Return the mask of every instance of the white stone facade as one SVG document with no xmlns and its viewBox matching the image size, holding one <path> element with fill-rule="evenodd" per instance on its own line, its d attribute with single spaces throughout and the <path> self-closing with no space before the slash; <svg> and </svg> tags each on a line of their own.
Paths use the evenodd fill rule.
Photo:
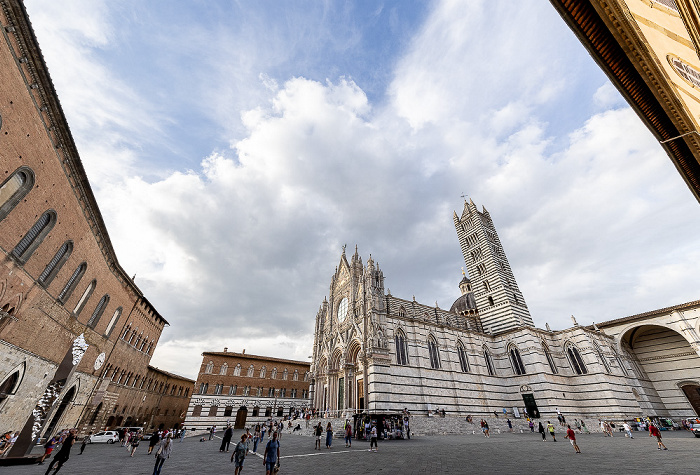
<svg viewBox="0 0 700 475">
<path fill-rule="evenodd" d="M 395 413 L 407 408 L 416 416 L 440 409 L 449 415 L 482 417 L 496 413 L 522 414 L 528 406 L 530 414 L 556 415 L 556 411 L 589 419 L 626 419 L 643 416 L 684 418 L 700 415 L 700 301 L 587 327 L 577 325 L 559 332 L 535 328 L 487 212 L 480 213 L 470 201 L 460 219 L 455 213 L 455 223 L 470 274 L 477 273 L 477 261 L 470 258 L 473 247 L 487 245 L 494 252 L 482 253 L 485 271 L 471 281 L 465 277 L 460 285 L 464 294 L 474 289 L 474 297 L 463 295 L 461 308 L 456 301 L 452 311 L 394 297 L 384 290 L 384 275 L 370 256 L 365 267 L 356 250 L 349 263 L 344 251 L 331 281 L 330 292 L 317 313 L 312 368 L 311 402 L 315 408 L 343 417 L 356 412 Z M 469 219 L 484 223 L 480 238 L 467 242 L 476 226 L 463 226 Z M 492 280 L 488 291 L 482 286 L 485 278 Z"/>
</svg>

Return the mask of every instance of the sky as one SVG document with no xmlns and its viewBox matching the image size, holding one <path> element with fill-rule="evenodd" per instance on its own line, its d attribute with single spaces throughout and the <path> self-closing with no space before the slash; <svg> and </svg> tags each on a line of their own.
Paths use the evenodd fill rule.
<svg viewBox="0 0 700 475">
<path fill-rule="evenodd" d="M 120 263 L 168 322 L 152 360 L 154 365 L 195 379 L 203 351 L 233 351 L 310 361 L 315 319 L 345 245 L 366 260 L 371 255 L 385 274 L 385 286 L 395 296 L 448 308 L 458 296 L 463 259 L 451 216 L 462 211 L 464 195 L 488 209 L 536 326 L 570 327 L 572 314 L 581 325 L 613 319 L 698 299 L 700 245 L 700 207 L 662 149 L 547 1 L 176 1 L 26 0 L 28 12 Z"/>
</svg>

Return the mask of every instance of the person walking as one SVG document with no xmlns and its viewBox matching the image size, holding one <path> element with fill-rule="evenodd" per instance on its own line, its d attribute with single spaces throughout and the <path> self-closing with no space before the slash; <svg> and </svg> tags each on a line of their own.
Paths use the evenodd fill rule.
<svg viewBox="0 0 700 475">
<path fill-rule="evenodd" d="M 528 424 L 532 434 L 533 432 L 534 434 L 534 422 L 531 420 L 530 419 Z"/>
<path fill-rule="evenodd" d="M 554 442 L 556 442 L 555 433 L 555 429 L 553 425 L 552 425 L 550 421 L 548 421 L 547 424 L 547 429 L 551 436 Z"/>
<path fill-rule="evenodd" d="M 322 425 L 320 421 L 318 423 L 314 430 L 315 439 L 315 451 L 316 449 L 320 450 L 321 448 L 321 439 L 323 431 Z"/>
<path fill-rule="evenodd" d="M 569 439 L 571 443 L 575 450 L 575 453 L 581 453 L 581 452 L 576 442 L 576 436 L 574 430 L 572 430 L 570 425 L 567 425 L 567 429 L 565 438 Z"/>
<path fill-rule="evenodd" d="M 345 440 L 346 448 L 351 447 L 352 435 L 352 425 L 347 421 L 346 420 L 345 435 Z"/>
<path fill-rule="evenodd" d="M 84 451 L 87 444 L 90 443 L 90 439 L 93 432 L 89 432 L 89 434 L 83 438 L 83 440 L 81 444 L 80 453 L 78 454 L 82 455 Z"/>
<path fill-rule="evenodd" d="M 263 457 L 263 464 L 266 468 L 266 475 L 272 475 L 273 471 L 275 467 L 279 468 L 280 447 L 280 443 L 277 439 L 277 434 L 278 433 L 274 432 L 271 440 L 267 442 L 265 450 Z"/>
<path fill-rule="evenodd" d="M 486 438 L 490 438 L 490 431 L 488 423 L 485 419 L 484 422 L 484 433 Z"/>
<path fill-rule="evenodd" d="M 660 432 L 657 426 L 652 423 L 652 424 L 649 425 L 649 436 L 651 437 L 653 436 L 657 438 L 657 442 L 658 450 L 662 450 L 662 446 L 664 450 L 668 450 L 662 441 L 662 437 Z"/>
<path fill-rule="evenodd" d="M 49 457 L 56 445 L 59 443 L 60 437 L 61 436 L 57 435 L 48 440 L 44 446 L 45 451 L 43 455 L 39 460 L 38 465 L 44 464 L 44 460 Z"/>
<path fill-rule="evenodd" d="M 373 451 L 372 447 L 374 446 L 374 452 L 378 451 L 377 438 L 377 429 L 376 425 L 372 425 L 370 440 L 370 451 Z"/>
<path fill-rule="evenodd" d="M 154 468 L 153 475 L 160 475 L 162 467 L 166 459 L 168 459 L 172 451 L 172 433 L 168 433 L 168 435 L 159 442 L 159 447 L 156 453 L 155 458 L 156 459 Z"/>
<path fill-rule="evenodd" d="M 137 447 L 138 447 L 140 442 L 142 438 L 142 434 L 140 430 L 139 432 L 138 432 L 132 436 L 131 443 L 131 448 L 130 457 L 133 457 Z"/>
<path fill-rule="evenodd" d="M 208 440 L 212 440 L 214 436 L 215 432 L 215 430 L 216 426 L 212 426 L 209 431 L 209 435 Z"/>
<path fill-rule="evenodd" d="M 507 422 L 506 420 L 509 430 L 509 432 L 513 432 L 512 422 L 508 417 Z"/>
<path fill-rule="evenodd" d="M 256 424 L 254 431 L 253 444 L 253 453 L 257 453 L 257 449 L 258 445 L 261 439 L 261 431 L 260 424 Z"/>
<path fill-rule="evenodd" d="M 332 426 L 330 421 L 329 421 L 326 428 L 326 447 L 330 450 L 332 445 L 333 431 Z"/>
<path fill-rule="evenodd" d="M 623 422 L 623 428 L 627 436 L 631 439 L 635 438 L 632 436 L 631 427 L 627 422 Z"/>
<path fill-rule="evenodd" d="M 585 421 L 582 419 L 580 420 L 582 431 L 586 431 L 585 432 L 590 434 L 590 432 L 586 425 L 585 426 Z"/>
<path fill-rule="evenodd" d="M 222 452 L 226 451 L 227 453 L 229 450 L 230 444 L 233 434 L 233 430 L 229 424 L 226 429 L 223 436 L 221 445 L 219 451 Z"/>
<path fill-rule="evenodd" d="M 149 446 L 148 450 L 147 455 L 151 454 L 154 448 L 158 443 L 160 440 L 160 435 L 158 431 L 154 431 L 149 441 Z"/>
<path fill-rule="evenodd" d="M 538 431 L 541 435 L 542 437 L 542 441 L 546 441 L 546 432 L 542 422 L 539 422 L 539 426 Z"/>
<path fill-rule="evenodd" d="M 49 472 L 54 468 L 54 464 L 58 464 L 54 470 L 54 474 L 58 472 L 69 458 L 71 449 L 75 441 L 76 429 L 71 429 L 66 437 L 63 441 L 60 449 L 49 466 L 44 475 L 49 475 Z"/>
<path fill-rule="evenodd" d="M 235 462 L 235 466 L 234 475 L 239 475 L 242 470 L 245 457 L 247 453 L 247 442 L 246 444 L 247 437 L 245 433 L 241 437 L 241 441 L 237 443 L 234 449 L 234 452 L 231 457 L 231 462 Z"/>
</svg>

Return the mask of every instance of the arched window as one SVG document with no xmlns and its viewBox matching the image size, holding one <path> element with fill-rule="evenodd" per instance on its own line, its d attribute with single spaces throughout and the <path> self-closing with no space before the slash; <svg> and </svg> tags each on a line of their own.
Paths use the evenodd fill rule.
<svg viewBox="0 0 700 475">
<path fill-rule="evenodd" d="M 66 241 L 51 260 L 43 271 L 38 280 L 41 285 L 47 288 L 51 282 L 65 263 L 71 254 L 73 249 L 73 241 Z"/>
<path fill-rule="evenodd" d="M 233 376 L 240 376 L 241 374 L 241 370 L 242 368 L 240 362 L 239 365 L 238 363 L 234 369 Z"/>
<path fill-rule="evenodd" d="M 204 394 L 203 395 L 207 394 L 208 388 L 208 384 L 206 383 L 201 383 L 200 390 L 200 394 Z"/>
<path fill-rule="evenodd" d="M 118 307 L 115 311 L 106 329 L 105 330 L 104 334 L 107 338 L 108 337 L 112 334 L 111 333 L 119 319 L 123 310 L 122 307 Z M 147 340 L 144 340 L 144 344 L 145 342 Z"/>
<path fill-rule="evenodd" d="M 405 310 L 403 306 L 400 306 L 398 312 L 398 316 L 401 317 L 405 317 L 406 315 Z"/>
<path fill-rule="evenodd" d="M 221 395 L 223 387 L 223 384 L 216 384 L 215 386 L 215 390 L 214 394 L 217 395 Z"/>
<path fill-rule="evenodd" d="M 515 345 L 511 345 L 508 352 L 511 364 L 513 370 L 516 375 L 521 375 L 526 374 L 525 368 L 523 363 L 518 349 Z"/>
<path fill-rule="evenodd" d="M 465 349 L 461 341 L 459 341 L 457 345 L 457 349 L 458 357 L 460 364 L 461 371 L 465 373 L 469 372 L 469 366 Z"/>
<path fill-rule="evenodd" d="M 222 364 L 222 365 L 220 369 L 220 375 L 226 375 L 227 373 L 228 368 L 228 364 L 226 363 Z"/>
<path fill-rule="evenodd" d="M 588 373 L 587 369 L 584 363 L 578 350 L 573 344 L 569 343 L 567 346 L 566 354 L 570 364 L 575 373 L 579 375 Z"/>
<path fill-rule="evenodd" d="M 17 389 L 19 385 L 20 377 L 24 371 L 22 367 L 22 373 L 19 369 L 13 372 L 0 384 L 0 404 L 9 396 L 15 394 Z"/>
<path fill-rule="evenodd" d="M 555 363 L 551 353 L 548 347 L 544 341 L 542 341 L 541 344 L 551 371 L 553 374 L 557 374 L 558 370 Z"/>
<path fill-rule="evenodd" d="M 58 297 L 59 302 L 64 303 L 66 302 L 78 284 L 85 272 L 87 268 L 87 264 L 83 261 L 74 272 L 66 284 L 61 292 Z"/>
<path fill-rule="evenodd" d="M 395 344 L 396 356 L 397 364 L 402 365 L 408 365 L 408 355 L 406 338 L 403 332 L 399 329 L 396 333 L 395 338 Z"/>
<path fill-rule="evenodd" d="M 440 369 L 440 360 L 437 342 L 431 334 L 428 339 L 429 356 L 431 368 L 436 369 Z"/>
<path fill-rule="evenodd" d="M 229 395 L 233 396 L 236 395 L 237 389 L 237 385 L 231 385 L 229 391 Z"/>
<path fill-rule="evenodd" d="M 96 280 L 92 280 L 85 290 L 83 294 L 73 310 L 74 315 L 77 317 L 80 313 L 84 307 L 95 288 L 96 284 Z"/>
<path fill-rule="evenodd" d="M 489 375 L 493 376 L 496 374 L 494 365 L 493 360 L 491 354 L 489 350 L 486 346 L 484 346 L 483 351 L 486 365 L 487 369 Z"/>
<path fill-rule="evenodd" d="M 283 380 L 287 380 L 288 378 L 288 370 L 285 368 L 283 372 L 283 376 L 282 378 Z"/>
<path fill-rule="evenodd" d="M 294 370 L 293 377 L 293 381 L 298 381 L 299 375 L 299 374 L 298 370 Z"/>
<path fill-rule="evenodd" d="M 487 299 L 490 306 L 494 306 L 495 304 L 493 297 L 489 296 L 488 297 Z"/>
<path fill-rule="evenodd" d="M 89 327 L 94 329 L 99 321 L 105 309 L 109 302 L 110 298 L 108 294 L 105 294 L 100 300 L 87 324 Z"/>
<path fill-rule="evenodd" d="M 266 374 L 266 366 L 263 366 L 260 370 L 259 377 L 261 378 L 265 378 Z"/>
<path fill-rule="evenodd" d="M 213 361 L 209 361 L 205 368 L 205 374 L 210 374 L 213 372 L 213 368 L 214 366 Z"/>
<path fill-rule="evenodd" d="M 248 369 L 247 373 L 247 377 L 253 377 L 254 375 L 254 365 L 251 364 Z"/>
<path fill-rule="evenodd" d="M 593 345 L 594 347 L 599 359 L 603 365 L 607 373 L 611 373 L 611 369 L 610 366 L 603 353 L 600 346 L 594 340 Z"/>
<path fill-rule="evenodd" d="M 54 226 L 56 221 L 56 214 L 52 209 L 43 214 L 24 236 L 11 252 L 13 256 L 23 263 L 27 261 L 38 247 Z"/>
<path fill-rule="evenodd" d="M 34 184 L 35 179 L 33 171 L 29 168 L 23 166 L 14 171 L 0 186 L 0 220 L 1 222 L 32 188 Z"/>
<path fill-rule="evenodd" d="M 277 377 L 277 369 L 275 366 L 272 370 L 271 375 L 271 379 L 276 379 Z"/>
</svg>

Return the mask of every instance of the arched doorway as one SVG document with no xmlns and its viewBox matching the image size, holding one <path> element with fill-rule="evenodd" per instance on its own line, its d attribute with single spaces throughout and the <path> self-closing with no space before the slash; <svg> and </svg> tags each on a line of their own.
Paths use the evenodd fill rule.
<svg viewBox="0 0 700 475">
<path fill-rule="evenodd" d="M 93 415 L 90 421 L 90 426 L 94 425 L 96 421 L 103 404 L 101 403 L 100 403 L 95 410 Z"/>
<path fill-rule="evenodd" d="M 644 324 L 628 329 L 621 337 L 621 350 L 628 353 L 632 367 L 641 384 L 642 395 L 640 405 L 647 415 L 676 418 L 698 417 L 700 405 L 700 396 L 696 379 L 700 371 L 700 357 L 681 333 L 665 326 L 650 324 Z"/>
<path fill-rule="evenodd" d="M 47 429 L 44 434 L 44 437 L 49 438 L 54 432 L 69 403 L 72 401 L 75 394 L 75 386 L 72 386 L 66 393 L 63 397 Z"/>
<path fill-rule="evenodd" d="M 244 429 L 247 416 L 247 409 L 244 405 L 237 410 L 236 417 L 234 425 L 234 429 Z"/>
</svg>

